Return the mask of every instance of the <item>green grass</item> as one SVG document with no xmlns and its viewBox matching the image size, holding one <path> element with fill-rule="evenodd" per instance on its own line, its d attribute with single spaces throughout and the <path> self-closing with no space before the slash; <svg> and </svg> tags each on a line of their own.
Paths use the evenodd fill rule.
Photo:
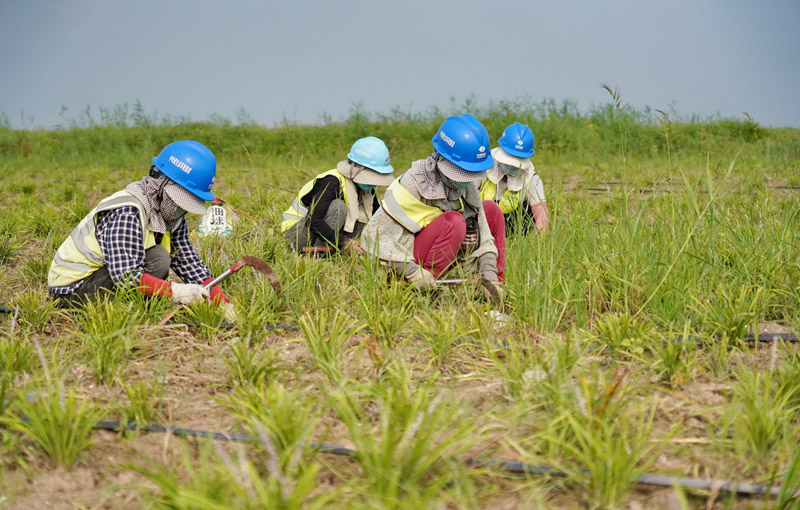
<svg viewBox="0 0 800 510">
<path fill-rule="evenodd" d="M 100 416 L 101 411 L 85 399 L 81 399 L 73 389 L 64 391 L 60 382 L 50 383 L 41 390 L 47 393 L 34 394 L 32 401 L 27 398 L 18 398 L 11 410 L 0 417 L 0 423 L 27 437 L 45 452 L 54 465 L 60 467 L 70 467 L 76 464 L 80 454 L 92 444 L 91 431 Z"/>
<path fill-rule="evenodd" d="M 469 418 L 455 399 L 442 394 L 433 387 L 434 378 L 429 384 L 415 389 L 412 385 L 408 366 L 398 364 L 389 370 L 384 381 L 365 387 L 360 391 L 341 386 L 329 392 L 328 400 L 346 426 L 357 453 L 356 460 L 363 467 L 364 479 L 355 486 L 366 501 L 381 508 L 431 507 L 442 503 L 444 490 L 451 485 L 470 484 L 469 476 L 456 459 L 470 447 L 476 430 L 474 419 Z"/>
<path fill-rule="evenodd" d="M 327 308 L 321 308 L 314 314 L 309 313 L 300 318 L 300 326 L 302 330 L 306 347 L 311 355 L 313 364 L 326 375 L 332 384 L 336 385 L 342 380 L 344 367 L 342 362 L 345 344 L 349 338 L 358 332 L 361 328 L 338 311 L 332 312 Z"/>
<path fill-rule="evenodd" d="M 17 296 L 15 302 L 18 312 L 17 319 L 22 327 L 28 328 L 34 332 L 41 333 L 45 332 L 52 320 L 58 313 L 55 304 L 46 298 L 41 291 L 33 290 Z"/>
<path fill-rule="evenodd" d="M 279 352 L 273 348 L 259 349 L 249 338 L 232 340 L 229 345 L 229 353 L 224 362 L 230 373 L 229 379 L 232 385 L 244 387 L 252 386 L 257 387 L 269 382 L 281 370 L 286 368 L 281 361 Z"/>
<path fill-rule="evenodd" d="M 318 465 L 313 465 L 298 476 L 279 470 L 270 456 L 263 463 L 250 460 L 242 451 L 235 460 L 221 448 L 205 442 L 200 449 L 199 458 L 195 459 L 186 450 L 179 462 L 183 473 L 178 473 L 170 467 L 152 462 L 147 465 L 132 465 L 131 469 L 145 476 L 158 489 L 155 493 L 148 489 L 146 497 L 151 501 L 155 508 L 219 510 L 226 508 L 242 508 L 247 509 L 272 508 L 287 510 L 320 508 L 328 497 L 312 497 Z"/>
<path fill-rule="evenodd" d="M 87 364 L 99 383 L 105 384 L 113 380 L 119 367 L 137 345 L 136 329 L 141 315 L 133 309 L 132 304 L 122 305 L 107 299 L 88 302 L 78 313 L 77 323 L 75 332 L 76 342 L 84 353 Z"/>
<path fill-rule="evenodd" d="M 369 114 L 355 110 L 349 119 L 315 126 L 161 122 L 130 110 L 97 115 L 94 125 L 53 131 L 16 131 L 0 127 L 0 199 L 7 214 L 0 218 L 0 304 L 18 308 L 18 314 L 0 314 L 0 490 L 14 506 L 37 507 L 31 490 L 42 477 L 58 476 L 53 464 L 80 466 L 98 480 L 94 492 L 128 490 L 134 506 L 173 508 L 267 507 L 394 508 L 408 507 L 483 508 L 663 507 L 672 504 L 658 489 L 633 490 L 635 476 L 644 471 L 796 486 L 800 360 L 797 345 L 743 344 L 740 336 L 762 329 L 800 332 L 800 205 L 796 191 L 777 188 L 800 184 L 800 130 L 763 128 L 753 119 L 685 119 L 671 111 L 635 111 L 610 87 L 612 102 L 583 113 L 569 103 L 504 102 L 471 109 L 486 125 L 493 139 L 512 121 L 528 123 L 537 135 L 534 163 L 545 184 L 551 215 L 550 231 L 509 240 L 505 288 L 508 319 L 498 320 L 476 285 L 417 293 L 363 258 L 312 259 L 291 253 L 278 233 L 279 218 L 302 182 L 337 163 L 357 137 L 375 135 L 387 141 L 397 173 L 431 152 L 430 136 L 447 112 Z M 217 274 L 246 254 L 263 258 L 278 272 L 284 290 L 279 296 L 262 277 L 246 268 L 222 284 L 237 310 L 239 330 L 224 329 L 218 308 L 204 304 L 179 311 L 172 325 L 157 325 L 175 307 L 166 299 L 147 300 L 134 292 L 72 312 L 58 311 L 46 297 L 45 280 L 52 254 L 74 226 L 99 200 L 142 176 L 164 144 L 186 137 L 203 141 L 218 155 L 217 193 L 249 216 L 229 237 L 194 240 L 203 258 Z M 129 420 L 253 435 L 252 445 L 209 444 L 165 435 L 89 433 L 92 419 Z M 549 464 L 567 472 L 567 479 L 520 479 L 466 467 L 460 460 L 487 457 Z M 793 488 L 784 488 L 780 497 L 769 501 L 717 498 L 719 507 L 791 508 Z M 308 446 L 313 442 L 340 443 L 359 452 L 355 458 L 331 457 Z M 708 495 L 694 491 L 675 491 L 679 508 L 705 508 Z M 53 504 L 97 505 L 67 491 Z M 276 323 L 300 327 L 300 332 L 267 329 Z M 64 391 L 47 383 L 57 373 Z"/>
<path fill-rule="evenodd" d="M 149 384 L 145 381 L 136 381 L 138 382 L 127 384 L 122 384 L 129 404 L 122 408 L 123 419 L 121 421 L 126 424 L 131 422 L 142 425 L 152 423 L 157 416 L 161 407 L 161 399 L 163 395 L 163 383 L 158 384 Z"/>
<path fill-rule="evenodd" d="M 796 437 L 792 425 L 800 409 L 797 403 L 800 392 L 800 383 L 797 379 L 779 378 L 772 371 L 760 372 L 748 370 L 736 374 L 736 382 L 729 408 L 729 420 L 732 425 L 729 435 L 734 448 L 749 458 L 760 467 L 776 459 L 776 454 L 785 454 L 794 448 Z M 779 460 L 784 456 L 778 455 Z"/>
</svg>

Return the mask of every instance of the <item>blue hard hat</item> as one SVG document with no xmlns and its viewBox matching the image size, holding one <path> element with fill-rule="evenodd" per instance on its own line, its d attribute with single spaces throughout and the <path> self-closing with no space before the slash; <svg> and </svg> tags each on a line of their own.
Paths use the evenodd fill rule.
<svg viewBox="0 0 800 510">
<path fill-rule="evenodd" d="M 534 153 L 534 134 L 528 126 L 516 122 L 506 128 L 498 141 L 499 146 L 508 154 L 522 158 L 530 158 Z"/>
<path fill-rule="evenodd" d="M 213 153 L 205 146 L 197 141 L 188 140 L 174 142 L 168 145 L 162 150 L 158 157 L 153 158 L 153 163 L 158 170 L 170 179 L 196 196 L 206 201 L 211 201 L 215 199 L 215 195 L 211 190 L 214 183 L 216 172 L 216 159 Z"/>
<path fill-rule="evenodd" d="M 485 127 L 471 114 L 464 114 L 448 117 L 442 124 L 432 140 L 435 150 L 446 159 L 464 170 L 471 172 L 479 172 L 487 170 L 493 166 L 493 159 L 489 150 L 489 136 Z"/>
<path fill-rule="evenodd" d="M 371 169 L 381 174 L 392 174 L 393 168 L 390 164 L 390 157 L 388 148 L 382 140 L 376 137 L 370 136 L 358 140 L 353 144 L 350 151 L 347 155 L 348 159 L 358 164 Z"/>
</svg>

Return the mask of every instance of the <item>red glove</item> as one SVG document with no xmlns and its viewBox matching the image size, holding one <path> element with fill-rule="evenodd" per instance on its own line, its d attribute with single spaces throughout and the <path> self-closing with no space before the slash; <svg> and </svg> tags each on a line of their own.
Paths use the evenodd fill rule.
<svg viewBox="0 0 800 510">
<path fill-rule="evenodd" d="M 224 302 L 229 304 L 230 300 L 221 289 L 218 285 L 212 288 L 210 294 L 210 299 L 214 304 L 219 305 Z M 202 284 L 205 285 L 214 279 L 210 277 L 204 280 Z"/>
<path fill-rule="evenodd" d="M 138 289 L 146 295 L 170 297 L 172 296 L 172 291 L 170 282 L 157 278 L 147 273 L 143 273 Z"/>
</svg>

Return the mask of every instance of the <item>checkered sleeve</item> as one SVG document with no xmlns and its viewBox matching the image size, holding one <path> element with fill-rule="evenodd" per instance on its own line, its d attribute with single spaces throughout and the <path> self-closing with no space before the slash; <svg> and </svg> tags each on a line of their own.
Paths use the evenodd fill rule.
<svg viewBox="0 0 800 510">
<path fill-rule="evenodd" d="M 200 284 L 213 275 L 210 270 L 197 253 L 189 240 L 188 231 L 185 220 L 180 222 L 180 225 L 171 232 L 171 246 L 173 251 L 172 255 L 171 268 L 185 283 L 191 283 Z"/>
<path fill-rule="evenodd" d="M 110 278 L 116 284 L 127 283 L 133 285 L 138 285 L 145 268 L 145 251 L 143 243 L 143 229 L 138 211 L 134 206 L 124 206 L 98 215 L 95 235 L 102 252 Z"/>
</svg>

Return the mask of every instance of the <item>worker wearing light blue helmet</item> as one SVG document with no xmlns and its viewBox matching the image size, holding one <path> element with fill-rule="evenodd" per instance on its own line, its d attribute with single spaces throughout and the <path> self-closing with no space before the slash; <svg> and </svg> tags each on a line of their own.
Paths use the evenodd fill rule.
<svg viewBox="0 0 800 510">
<path fill-rule="evenodd" d="M 525 235 L 535 227 L 540 231 L 546 230 L 549 223 L 548 215 L 549 209 L 545 197 L 543 184 L 530 159 L 534 153 L 534 134 L 528 126 L 516 122 L 506 127 L 498 141 L 498 146 L 491 151 L 494 161 L 494 166 L 488 170 L 486 177 L 479 184 L 481 196 L 484 200 L 490 200 L 497 203 L 504 215 L 507 229 L 510 235 L 518 233 Z"/>
<path fill-rule="evenodd" d="M 432 138 L 433 152 L 426 158 L 412 162 L 411 168 L 389 186 L 381 201 L 381 207 L 370 220 L 362 236 L 362 248 L 391 272 L 393 277 L 401 277 L 418 289 L 437 286 L 437 279 L 460 263 L 476 269 L 483 281 L 492 286 L 492 295 L 500 295 L 505 263 L 505 233 L 502 213 L 493 201 L 482 202 L 476 185 L 493 165 L 487 129 L 470 113 L 446 118 Z"/>
<path fill-rule="evenodd" d="M 388 186 L 394 180 L 388 147 L 382 140 L 370 135 L 354 142 L 344 161 L 340 161 L 334 169 L 322 173 L 303 185 L 292 203 L 282 216 L 281 231 L 291 247 L 299 252 L 322 253 L 326 254 L 340 250 L 347 253 L 360 253 L 357 240 L 364 226 L 379 206 L 375 193 L 376 186 Z"/>
</svg>

